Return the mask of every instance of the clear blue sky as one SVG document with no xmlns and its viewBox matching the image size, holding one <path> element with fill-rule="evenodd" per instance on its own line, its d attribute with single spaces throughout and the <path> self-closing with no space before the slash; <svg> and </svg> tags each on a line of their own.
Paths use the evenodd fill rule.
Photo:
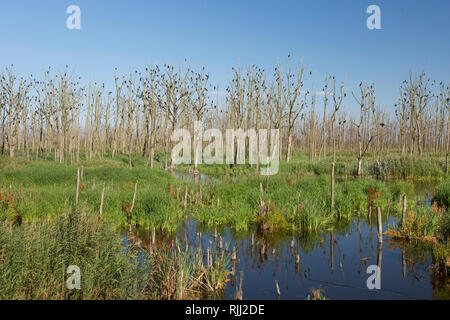
<svg viewBox="0 0 450 320">
<path fill-rule="evenodd" d="M 258 0 L 218 1 L 210 0 L 160 1 L 50 0 L 30 1 L 16 0 L 0 2 L 0 68 L 13 64 L 20 75 L 41 75 L 48 66 L 61 69 L 67 64 L 81 78 L 111 83 L 115 66 L 124 74 L 136 69 L 143 70 L 147 64 L 169 63 L 180 66 L 186 58 L 191 67 L 205 66 L 214 80 L 223 90 L 232 75 L 231 66 L 255 64 L 271 72 L 279 59 L 283 63 L 289 53 L 296 59 L 301 57 L 308 68 L 316 73 L 306 84 L 320 90 L 325 72 L 340 79 L 347 77 L 347 93 L 351 89 L 356 90 L 360 81 L 375 82 L 378 102 L 389 109 L 396 101 L 400 82 L 407 77 L 410 69 L 419 72 L 424 68 L 433 79 L 449 82 L 450 72 L 450 0 L 394 0 L 387 1 L 375 0 L 321 0 L 311 1 Z M 366 8 L 372 4 L 380 5 L 382 15 L 382 30 L 367 30 L 366 25 Z M 81 31 L 71 31 L 66 28 L 66 8 L 73 3 L 81 7 Z M 345 103 L 352 106 L 353 100 L 349 94 Z"/>
</svg>

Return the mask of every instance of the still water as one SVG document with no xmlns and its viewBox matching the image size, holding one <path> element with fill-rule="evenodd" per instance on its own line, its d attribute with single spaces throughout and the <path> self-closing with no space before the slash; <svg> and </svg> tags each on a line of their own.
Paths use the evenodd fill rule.
<svg viewBox="0 0 450 320">
<path fill-rule="evenodd" d="M 430 248 L 405 244 L 385 238 L 382 244 L 378 244 L 376 224 L 355 220 L 354 222 L 331 231 L 306 236 L 273 234 L 265 235 L 250 232 L 246 234 L 232 234 L 229 229 L 218 230 L 230 249 L 236 246 L 237 260 L 230 263 L 236 275 L 229 283 L 225 291 L 225 299 L 234 299 L 238 289 L 242 288 L 242 299 L 276 299 L 275 279 L 279 284 L 280 292 L 280 299 L 306 299 L 313 289 L 321 288 L 325 297 L 332 299 L 430 299 L 448 297 L 449 291 L 444 287 L 433 287 L 429 268 L 432 262 L 432 252 Z M 177 237 L 188 241 L 191 246 L 198 246 L 198 230 L 202 232 L 202 249 L 214 242 L 214 232 L 199 228 L 195 221 L 189 220 L 179 229 Z M 367 280 L 371 274 L 366 274 L 369 265 L 381 265 L 381 290 L 371 290 L 367 289 Z M 389 225 L 395 221 L 390 218 Z M 242 276 L 242 287 L 240 285 Z"/>
<path fill-rule="evenodd" d="M 311 293 L 311 289 L 321 289 L 324 296 L 330 299 L 450 299 L 450 286 L 433 280 L 430 268 L 433 259 L 431 248 L 423 245 L 392 240 L 384 235 L 382 244 L 378 243 L 376 224 L 365 219 L 357 219 L 345 225 L 340 225 L 329 231 L 305 235 L 272 233 L 262 234 L 257 232 L 233 233 L 229 228 L 210 230 L 200 227 L 195 220 L 188 220 L 179 227 L 175 235 L 157 234 L 158 242 L 171 242 L 176 239 L 183 247 L 188 243 L 190 248 L 201 247 L 204 252 L 222 237 L 224 253 L 230 255 L 235 247 L 236 260 L 229 263 L 233 273 L 224 292 L 223 299 L 235 299 L 238 291 L 242 293 L 242 299 L 260 299 L 264 300 L 281 299 L 306 299 Z M 368 290 L 367 281 L 373 273 L 366 273 L 370 265 L 381 266 L 381 290 Z M 151 233 L 139 232 L 144 243 L 150 243 Z M 281 295 L 277 296 L 275 281 L 278 282 Z M 395 219 L 391 218 L 388 225 L 396 223 Z M 384 224 L 383 231 L 387 230 Z"/>
<path fill-rule="evenodd" d="M 229 263 L 233 273 L 225 290 L 223 299 L 235 299 L 239 291 L 244 300 L 260 299 L 264 300 L 281 299 L 306 299 L 313 289 L 321 289 L 324 296 L 330 299 L 450 299 L 450 284 L 446 284 L 433 278 L 430 268 L 433 262 L 432 248 L 419 243 L 406 243 L 383 236 L 383 242 L 379 245 L 376 221 L 369 221 L 362 217 L 344 224 L 339 224 L 331 230 L 306 234 L 262 233 L 252 229 L 247 232 L 236 233 L 227 228 L 213 230 L 200 226 L 195 220 L 189 219 L 180 225 L 175 235 L 158 234 L 159 240 L 170 242 L 176 239 L 180 244 L 194 248 L 201 247 L 205 253 L 207 247 L 218 243 L 221 236 L 226 254 L 230 255 L 234 247 L 236 254 L 236 260 Z M 374 272 L 368 273 L 368 266 L 379 266 L 381 270 L 381 290 L 369 290 L 367 284 L 368 279 Z M 429 187 L 425 186 L 417 192 L 430 206 L 432 198 Z M 396 219 L 392 217 L 388 218 L 384 216 L 383 233 L 389 225 L 398 224 Z M 144 242 L 150 242 L 151 233 L 139 232 Z M 279 284 L 280 296 L 277 295 L 275 280 Z M 207 177 L 202 176 L 200 181 L 207 182 Z"/>
</svg>

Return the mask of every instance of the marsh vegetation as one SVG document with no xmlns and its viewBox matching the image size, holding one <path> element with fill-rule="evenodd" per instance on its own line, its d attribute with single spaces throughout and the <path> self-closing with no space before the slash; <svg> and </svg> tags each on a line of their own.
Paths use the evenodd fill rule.
<svg viewBox="0 0 450 320">
<path fill-rule="evenodd" d="M 223 95 L 213 86 L 205 70 L 152 66 L 123 77 L 115 73 L 114 88 L 109 92 L 104 84 L 91 83 L 86 88 L 68 69 L 58 72 L 46 71 L 42 78 L 18 78 L 9 67 L 1 77 L 0 96 L 0 298 L 15 299 L 143 299 L 272 298 L 271 294 L 261 294 L 253 280 L 256 268 L 265 274 L 263 291 L 279 291 L 282 297 L 301 298 L 358 297 L 355 293 L 330 288 L 358 287 L 365 261 L 387 251 L 400 258 L 403 280 L 420 264 L 426 268 L 415 288 L 399 285 L 401 291 L 424 287 L 439 293 L 402 297 L 448 298 L 450 181 L 448 175 L 450 128 L 449 90 L 446 84 L 433 82 L 423 73 L 413 75 L 400 86 L 398 102 L 392 108 L 383 108 L 377 104 L 375 86 L 362 82 L 356 91 L 346 89 L 345 82 L 326 75 L 321 92 L 307 89 L 309 71 L 301 64 L 293 68 L 289 61 L 286 66 L 277 65 L 271 75 L 255 66 L 233 69 L 233 78 Z M 203 121 L 204 129 L 279 129 L 280 169 L 276 176 L 260 176 L 258 164 L 203 165 L 197 160 L 191 165 L 174 165 L 171 156 L 171 132 L 180 127 L 192 132 L 194 121 Z M 357 266 L 352 262 L 344 262 L 346 253 L 354 255 L 353 243 L 359 243 L 358 276 L 350 280 L 320 273 L 313 277 L 306 270 L 343 270 Z M 65 288 L 65 267 L 74 264 L 83 270 L 83 290 L 71 292 Z M 379 211 L 385 240 L 375 252 L 370 251 L 376 242 L 362 240 L 376 225 Z M 302 274 L 312 286 L 286 295 L 287 278 Z M 288 271 L 269 276 L 263 265 L 271 265 L 271 258 L 279 264 L 284 260 Z M 357 101 L 357 117 L 344 107 L 348 99 Z M 387 258 L 383 271 L 388 274 L 398 266 Z M 328 260 L 326 266 L 316 261 L 321 249 Z M 322 276 L 311 291 L 315 276 Z"/>
</svg>

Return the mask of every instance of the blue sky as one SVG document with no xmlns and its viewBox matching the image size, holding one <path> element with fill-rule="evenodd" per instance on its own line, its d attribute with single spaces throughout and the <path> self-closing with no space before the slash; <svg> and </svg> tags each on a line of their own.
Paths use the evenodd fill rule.
<svg viewBox="0 0 450 320">
<path fill-rule="evenodd" d="M 296 60 L 302 57 L 308 69 L 314 71 L 314 75 L 306 82 L 306 87 L 322 88 L 325 73 L 347 80 L 347 91 L 356 90 L 360 81 L 375 82 L 378 104 L 390 109 L 396 101 L 400 82 L 407 77 L 410 69 L 419 72 L 424 68 L 432 79 L 448 82 L 450 73 L 449 51 L 450 47 L 450 0 L 396 0 L 386 1 L 342 0 L 290 1 L 260 0 L 218 1 L 210 0 L 160 1 L 50 0 L 30 1 L 16 0 L 0 3 L 0 68 L 14 63 L 16 72 L 22 75 L 42 75 L 48 66 L 61 69 L 68 64 L 73 71 L 85 80 L 104 81 L 111 84 L 115 66 L 123 73 L 144 69 L 146 65 L 168 63 L 178 66 L 188 59 L 188 65 L 197 68 L 205 66 L 215 83 L 223 90 L 232 76 L 231 67 L 255 64 L 271 72 L 277 61 L 284 62 L 289 53 Z M 367 7 L 372 4 L 380 6 L 382 15 L 382 30 L 370 30 L 366 29 Z M 81 30 L 67 30 L 66 25 L 66 7 L 76 3 L 81 9 Z M 353 99 L 348 95 L 345 105 L 354 105 Z"/>
</svg>

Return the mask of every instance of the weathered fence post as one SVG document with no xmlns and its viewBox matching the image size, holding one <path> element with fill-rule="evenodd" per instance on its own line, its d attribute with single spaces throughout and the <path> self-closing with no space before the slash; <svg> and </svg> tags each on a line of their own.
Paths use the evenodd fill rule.
<svg viewBox="0 0 450 320">
<path fill-rule="evenodd" d="M 186 211 L 187 205 L 188 189 L 186 185 L 185 188 L 184 196 L 183 205 L 183 213 L 187 212 Z"/>
<path fill-rule="evenodd" d="M 402 216 L 402 228 L 405 228 L 406 224 L 406 215 L 407 205 L 407 201 L 406 194 L 403 194 L 402 201 L 403 199 Z"/>
<path fill-rule="evenodd" d="M 76 190 L 76 194 L 75 201 L 77 207 L 78 205 L 79 194 L 80 180 L 80 168 L 77 168 L 77 181 Z"/>
<path fill-rule="evenodd" d="M 102 190 L 101 197 L 100 205 L 99 214 L 99 218 L 101 222 L 102 220 L 103 207 L 104 199 L 104 193 L 105 189 L 104 185 Z"/>
<path fill-rule="evenodd" d="M 132 200 L 132 202 L 129 213 L 128 220 L 128 230 L 131 231 L 131 223 L 132 213 L 135 203 L 136 196 L 137 190 L 138 180 L 135 185 L 134 192 Z"/>
<path fill-rule="evenodd" d="M 154 226 L 152 229 L 152 244 L 154 247 L 156 240 L 156 231 Z"/>
</svg>

